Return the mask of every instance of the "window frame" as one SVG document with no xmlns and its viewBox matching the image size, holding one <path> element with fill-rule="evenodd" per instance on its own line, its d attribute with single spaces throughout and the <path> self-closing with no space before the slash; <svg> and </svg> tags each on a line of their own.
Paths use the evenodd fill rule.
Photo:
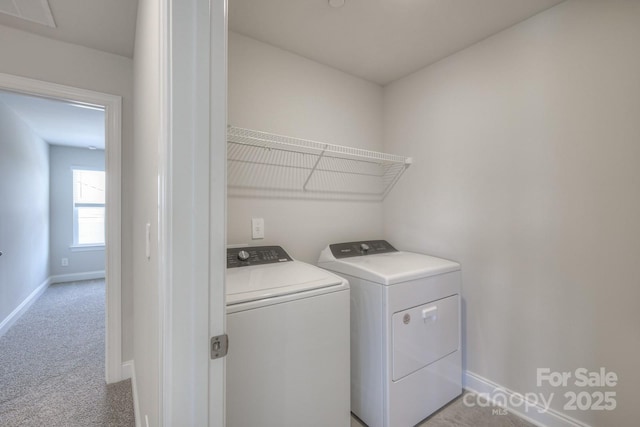
<svg viewBox="0 0 640 427">
<path fill-rule="evenodd" d="M 71 199 L 72 209 L 72 243 L 70 247 L 71 251 L 81 251 L 104 250 L 106 245 L 106 226 L 107 222 L 106 218 L 107 214 L 106 205 L 106 173 L 105 168 L 85 166 L 71 166 L 71 177 L 72 195 Z M 75 198 L 75 171 L 83 171 L 102 172 L 105 176 L 105 203 L 76 203 Z M 78 209 L 83 207 L 101 207 L 104 212 L 104 239 L 102 243 L 79 243 L 79 230 Z"/>
</svg>

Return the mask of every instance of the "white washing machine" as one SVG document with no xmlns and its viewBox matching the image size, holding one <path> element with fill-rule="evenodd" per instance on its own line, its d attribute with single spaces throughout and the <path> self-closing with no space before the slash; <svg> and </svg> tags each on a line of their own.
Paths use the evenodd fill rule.
<svg viewBox="0 0 640 427">
<path fill-rule="evenodd" d="M 461 271 L 458 263 L 425 255 L 398 251 L 384 240 L 330 244 L 320 255 L 318 265 L 340 275 L 349 281 L 351 289 L 351 411 L 370 427 L 412 427 L 462 393 L 460 311 Z"/>
<path fill-rule="evenodd" d="M 279 245 L 227 249 L 227 334 L 229 338 L 226 366 L 227 427 L 268 426 L 279 427 L 296 426 L 350 426 L 349 387 L 350 370 L 349 303 L 349 284 L 343 278 L 315 266 L 294 260 Z"/>
</svg>

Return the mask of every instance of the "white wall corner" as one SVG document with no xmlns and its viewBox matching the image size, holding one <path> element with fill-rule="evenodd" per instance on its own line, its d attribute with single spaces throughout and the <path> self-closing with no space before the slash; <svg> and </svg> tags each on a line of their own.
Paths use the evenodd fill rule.
<svg viewBox="0 0 640 427">
<path fill-rule="evenodd" d="M 521 402 L 519 398 L 522 394 L 513 391 L 507 388 L 469 371 L 465 371 L 463 375 L 463 387 L 470 392 L 478 394 L 486 398 L 496 406 L 500 407 L 537 426 L 542 427 L 591 427 L 591 426 L 553 409 L 545 410 L 542 405 L 530 403 L 528 406 L 528 410 L 524 411 L 523 405 L 514 406 L 511 402 Z M 506 401 L 507 405 L 505 406 L 502 401 Z M 499 400 L 495 399 L 499 396 Z"/>
<path fill-rule="evenodd" d="M 2 337 L 10 328 L 31 306 L 45 291 L 52 282 L 52 277 L 49 277 L 41 284 L 29 295 L 4 319 L 0 323 L 0 337 Z"/>
</svg>

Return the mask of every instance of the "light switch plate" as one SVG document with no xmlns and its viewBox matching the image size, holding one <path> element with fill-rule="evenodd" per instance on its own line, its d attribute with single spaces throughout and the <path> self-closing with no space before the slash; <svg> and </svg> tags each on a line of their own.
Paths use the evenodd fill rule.
<svg viewBox="0 0 640 427">
<path fill-rule="evenodd" d="M 145 230 L 145 255 L 148 261 L 151 257 L 151 225 L 150 223 L 146 223 Z"/>
</svg>

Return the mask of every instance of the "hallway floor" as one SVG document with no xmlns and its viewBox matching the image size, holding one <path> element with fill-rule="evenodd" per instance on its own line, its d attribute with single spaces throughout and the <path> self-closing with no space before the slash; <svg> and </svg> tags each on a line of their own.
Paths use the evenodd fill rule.
<svg viewBox="0 0 640 427">
<path fill-rule="evenodd" d="M 107 386 L 104 379 L 105 349 L 105 286 L 104 279 L 51 285 L 45 292 L 0 340 L 0 425 L 6 427 L 21 426 L 74 427 L 103 426 L 123 427 L 135 425 L 131 385 L 129 380 Z"/>
</svg>

